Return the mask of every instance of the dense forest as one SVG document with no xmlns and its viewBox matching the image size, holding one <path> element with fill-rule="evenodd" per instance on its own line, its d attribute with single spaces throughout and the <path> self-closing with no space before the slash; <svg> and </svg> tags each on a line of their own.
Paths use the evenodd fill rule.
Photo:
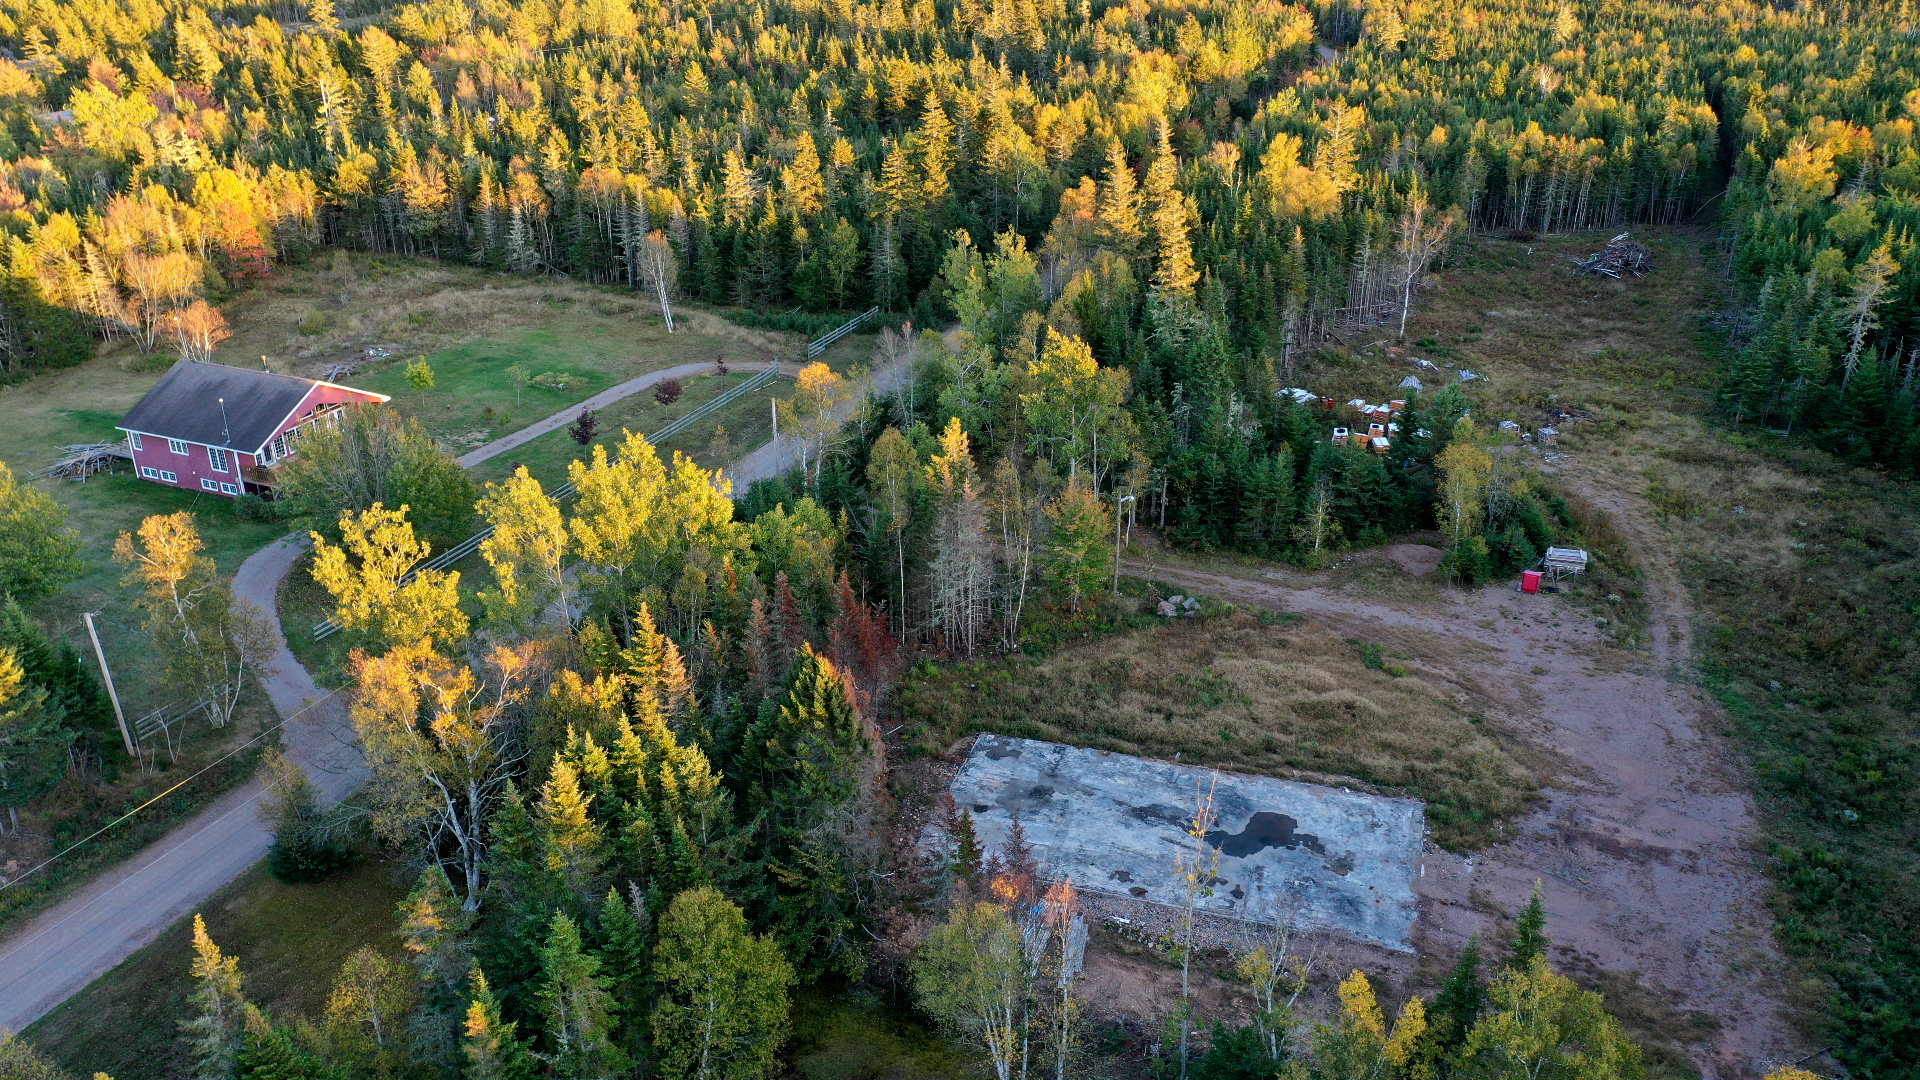
<svg viewBox="0 0 1920 1080">
<path fill-rule="evenodd" d="M 102 339 L 204 359 L 226 333 L 218 304 L 250 282 L 333 247 L 419 255 L 761 311 L 882 309 L 952 335 L 883 334 L 884 359 L 912 370 L 906 388 L 844 427 L 824 422 L 807 468 L 730 506 L 691 462 L 662 462 L 643 441 L 577 465 L 569 514 L 526 475 L 486 490 L 479 512 L 493 527 L 483 650 L 444 575 L 392 582 L 418 559 L 411 522 L 388 506 L 293 500 L 324 537 L 316 569 L 358 645 L 356 723 L 375 763 L 373 827 L 424 867 L 406 931 L 420 965 L 412 1050 L 340 1034 L 339 1068 L 519 1076 L 536 1067 L 511 1034 L 521 1024 L 552 1075 L 758 1075 L 770 1067 L 790 982 L 859 980 L 887 960 L 870 946 L 879 912 L 957 890 L 943 941 L 1001 948 L 1011 916 L 984 910 L 1000 882 L 1041 911 L 1015 853 L 953 851 L 924 894 L 883 890 L 871 825 L 888 798 L 873 718 L 907 643 L 972 654 L 1097 609 L 1118 528 L 1151 520 L 1171 541 L 1315 563 L 1342 547 L 1438 526 L 1454 578 L 1475 582 L 1528 563 L 1570 522 L 1564 507 L 1493 454 L 1459 385 L 1410 399 L 1390 455 L 1328 443 L 1323 424 L 1283 393 L 1310 350 L 1353 327 L 1400 323 L 1453 237 L 1718 222 L 1731 300 L 1715 322 L 1734 356 L 1721 395 L 1726 420 L 1807 434 L 1838 456 L 1908 476 L 1920 469 L 1920 421 L 1911 392 L 1920 350 L 1916 45 L 1911 5 L 1376 3 L 802 0 L 711 5 L 483 0 L 359 8 L 131 0 L 0 0 L 1 377 L 83 361 Z M 1489 991 L 1466 964 L 1444 1023 L 1386 1027 L 1362 980 L 1314 1061 L 1326 1076 L 1479 1069 L 1500 1052 L 1485 995 L 1554 994 L 1608 1053 L 1617 1039 L 1521 942 Z M 1836 974 L 1841 1054 L 1865 1076 L 1914 1067 L 1912 940 Z M 245 1009 L 214 943 L 204 942 L 206 1075 L 307 1075 L 328 1046 Z M 282 807 L 281 871 L 317 874 L 340 855 L 337 822 L 295 798 Z M 464 515 L 467 482 L 443 462 L 410 492 Z M 370 422 L 329 438 L 385 440 L 432 461 L 417 432 Z M 694 1009 L 722 993 L 739 1028 L 695 1036 Z M 823 368 L 800 385 L 826 419 L 838 389 Z M 353 986 L 398 985 L 370 958 Z M 726 1044 L 725 1066 L 673 1056 Z M 1810 950 L 1827 930 L 1788 920 Z"/>
<path fill-rule="evenodd" d="M 1394 318 L 1460 230 L 1558 231 L 1719 216 L 1743 307 L 1727 319 L 1740 357 L 1724 391 L 1731 416 L 1816 435 L 1849 458 L 1912 471 L 1915 262 L 1906 249 L 1919 168 L 1904 8 L 1780 11 L 1757 5 L 1441 5 L 1125 4 L 757 4 L 724 10 L 561 4 L 410 5 L 350 19 L 325 3 L 303 13 L 228 6 L 40 4 L 5 7 L 7 162 L 0 186 L 10 236 L 0 363 L 10 375 L 83 357 L 93 336 L 203 356 L 223 332 L 213 302 L 274 265 L 337 244 L 665 290 L 715 303 L 835 310 L 878 304 L 928 326 L 963 321 L 972 338 L 924 399 L 925 411 L 959 415 L 988 456 L 1096 435 L 1037 431 L 1018 405 L 1051 327 L 1127 377 L 1115 407 L 1091 403 L 1104 452 L 1088 454 L 1095 484 L 1109 485 L 1137 461 L 1154 474 L 1138 483 L 1178 539 L 1277 554 L 1301 550 L 1294 518 L 1325 487 L 1347 541 L 1431 520 L 1430 462 L 1452 433 L 1444 423 L 1406 423 L 1397 464 L 1359 482 L 1322 483 L 1365 467 L 1323 462 L 1279 398 L 1303 350 L 1346 326 Z M 1344 50 L 1323 65 L 1314 42 Z"/>
</svg>

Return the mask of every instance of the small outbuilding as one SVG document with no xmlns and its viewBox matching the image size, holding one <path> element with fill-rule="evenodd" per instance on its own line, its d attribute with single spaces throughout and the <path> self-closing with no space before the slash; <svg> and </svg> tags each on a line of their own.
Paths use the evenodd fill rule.
<svg viewBox="0 0 1920 1080">
<path fill-rule="evenodd" d="M 118 427 L 127 434 L 128 449 L 139 476 L 154 482 L 231 497 L 246 493 L 271 493 L 276 466 L 298 453 L 298 440 L 319 424 L 337 424 L 339 411 L 353 403 L 385 403 L 389 396 L 321 381 L 206 362 L 179 361 L 126 415 Z"/>
</svg>

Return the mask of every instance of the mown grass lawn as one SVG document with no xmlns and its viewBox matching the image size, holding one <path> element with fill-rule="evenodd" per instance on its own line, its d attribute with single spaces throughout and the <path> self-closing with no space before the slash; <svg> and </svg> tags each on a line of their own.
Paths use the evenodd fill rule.
<svg viewBox="0 0 1920 1080">
<path fill-rule="evenodd" d="M 398 355 L 376 370 L 355 375 L 348 381 L 360 388 L 393 396 L 392 406 L 405 415 L 416 417 L 451 451 L 458 454 L 544 418 L 623 381 L 665 367 L 692 362 L 699 347 L 691 338 L 670 350 L 649 344 L 644 350 L 615 337 L 611 327 L 588 320 L 570 320 L 578 325 L 522 330 L 508 338 L 476 341 L 425 354 L 436 381 L 428 391 L 414 390 L 407 381 L 407 365 L 419 357 Z M 523 388 L 516 388 L 508 373 L 518 365 L 537 381 Z M 711 361 L 712 354 L 696 358 Z"/>
<path fill-rule="evenodd" d="M 576 442 L 566 429 L 556 430 L 477 465 L 469 472 L 481 483 L 504 480 L 521 464 L 548 489 L 565 482 L 569 462 L 590 457 L 594 445 L 605 445 L 611 455 L 624 440 L 625 429 L 648 436 L 752 378 L 757 372 L 735 372 L 724 376 L 710 375 L 680 381 L 685 390 L 673 404 L 659 404 L 649 389 L 598 411 L 598 434 L 586 447 Z M 715 455 L 715 428 L 726 427 L 727 445 L 719 448 L 728 459 L 765 441 L 771 425 L 769 402 L 775 396 L 791 394 L 792 383 L 780 380 L 734 402 L 658 448 L 668 458 L 675 449 L 695 455 L 706 466 Z"/>
</svg>

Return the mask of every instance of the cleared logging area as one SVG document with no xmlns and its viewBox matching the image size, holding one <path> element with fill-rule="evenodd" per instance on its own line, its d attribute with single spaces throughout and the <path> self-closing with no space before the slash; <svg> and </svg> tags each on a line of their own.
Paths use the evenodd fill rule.
<svg viewBox="0 0 1920 1080">
<path fill-rule="evenodd" d="M 1233 614 L 1106 637 L 1038 659 L 1025 656 L 935 667 L 923 665 L 902 688 L 907 737 L 941 748 L 967 733 L 985 731 L 1163 759 L 1294 779 L 1352 778 L 1381 791 L 1423 799 L 1435 841 L 1454 849 L 1496 842 L 1537 790 L 1533 774 L 1512 757 L 1482 720 L 1452 703 L 1445 692 L 1415 672 L 1398 676 L 1371 651 L 1309 620 L 1266 626 L 1250 615 Z"/>
</svg>

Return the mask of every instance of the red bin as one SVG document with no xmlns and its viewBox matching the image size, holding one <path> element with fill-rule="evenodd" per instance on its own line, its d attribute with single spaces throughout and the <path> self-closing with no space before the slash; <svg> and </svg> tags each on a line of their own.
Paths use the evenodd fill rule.
<svg viewBox="0 0 1920 1080">
<path fill-rule="evenodd" d="M 1521 587 L 1524 593 L 1538 593 L 1543 575 L 1541 571 L 1533 570 L 1523 571 Z"/>
</svg>

